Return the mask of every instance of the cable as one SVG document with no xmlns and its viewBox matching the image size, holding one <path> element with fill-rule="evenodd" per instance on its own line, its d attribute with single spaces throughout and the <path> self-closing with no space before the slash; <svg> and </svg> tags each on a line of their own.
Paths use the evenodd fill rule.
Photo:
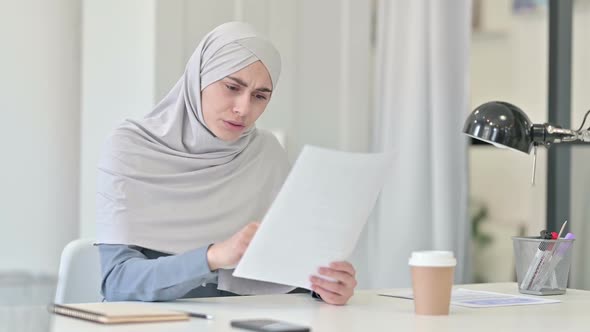
<svg viewBox="0 0 590 332">
<path fill-rule="evenodd" d="M 585 115 L 583 120 L 582 124 L 578 130 L 577 130 L 578 132 L 582 130 L 587 118 L 590 113 L 590 110 L 588 110 Z M 590 127 L 588 128 L 589 130 L 590 128 Z"/>
</svg>

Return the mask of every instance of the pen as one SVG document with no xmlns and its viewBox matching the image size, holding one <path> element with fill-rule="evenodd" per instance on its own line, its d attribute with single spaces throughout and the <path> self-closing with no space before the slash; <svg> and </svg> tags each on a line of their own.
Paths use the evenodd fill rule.
<svg viewBox="0 0 590 332">
<path fill-rule="evenodd" d="M 192 312 L 186 311 L 183 312 L 185 313 L 191 317 L 196 318 L 200 318 L 210 320 L 214 319 L 213 318 L 213 316 L 211 315 L 199 313 Z"/>
<path fill-rule="evenodd" d="M 539 276 L 544 274 L 543 272 L 547 270 L 547 264 L 551 259 L 558 244 L 557 242 L 546 243 L 546 245 L 542 248 L 540 246 L 544 244 L 543 241 L 539 247 L 542 251 L 542 253 L 538 251 L 534 261 L 534 268 L 530 267 L 525 278 L 526 284 L 524 282 L 523 285 L 526 285 L 525 289 L 532 290 L 537 290 L 543 286 L 543 284 L 539 282 Z M 541 237 L 547 239 L 559 239 L 569 221 L 565 220 L 557 236 L 554 232 L 544 231 L 546 230 L 541 231 Z M 541 257 L 537 257 L 538 254 Z"/>
<path fill-rule="evenodd" d="M 563 233 L 564 230 L 566 225 L 567 225 L 568 221 L 566 219 L 565 221 L 562 225 L 561 229 L 560 230 L 557 238 L 560 238 L 562 233 Z"/>
<path fill-rule="evenodd" d="M 530 280 L 526 289 L 531 290 L 535 290 L 536 286 L 539 282 L 539 276 L 543 274 L 544 269 L 546 269 L 548 264 L 551 260 L 553 256 L 554 251 L 557 245 L 557 242 L 550 242 L 552 243 L 547 242 L 544 248 L 541 259 L 538 261 Z"/>
<path fill-rule="evenodd" d="M 541 289 L 550 277 L 555 275 L 554 271 L 558 264 L 563 258 L 566 254 L 571 245 L 570 241 L 561 244 L 556 248 L 554 253 L 546 266 L 539 271 L 538 276 L 539 274 L 538 280 L 534 282 L 531 286 L 532 290 L 537 291 Z M 566 240 L 574 240 L 575 238 L 574 234 L 569 233 L 563 238 Z"/>
<path fill-rule="evenodd" d="M 553 234 L 551 234 L 555 232 L 550 232 L 546 230 L 542 230 L 540 233 L 540 237 L 541 239 L 545 239 L 549 240 L 553 239 Z M 558 234 L 556 233 L 555 233 L 556 235 Z"/>
<path fill-rule="evenodd" d="M 555 267 L 557 263 L 561 258 L 557 259 L 553 259 L 553 255 L 559 244 L 557 240 L 555 243 L 552 243 L 547 246 L 543 254 L 544 257 L 540 260 L 528 284 L 527 289 L 537 291 L 541 289 L 544 284 L 546 280 L 548 275 Z M 554 231 L 550 233 L 551 239 L 555 239 L 559 240 L 568 222 L 569 221 L 565 220 L 557 236 Z M 552 260 L 556 261 L 551 269 L 548 269 L 548 265 L 550 264 Z M 539 277 L 546 278 L 540 282 Z M 570 235 L 573 236 L 573 234 L 569 233 L 566 237 Z M 548 231 L 545 235 L 549 235 Z M 543 237 L 543 230 L 541 234 Z M 555 276 L 553 273 L 553 279 Z"/>
<path fill-rule="evenodd" d="M 538 270 L 546 256 L 545 254 L 547 250 L 549 250 L 552 248 L 548 248 L 549 243 L 544 240 L 550 240 L 552 237 L 551 233 L 544 230 L 541 233 L 541 242 L 539 245 L 535 255 L 532 260 L 522 281 L 520 287 L 522 289 L 527 290 L 531 289 L 534 280 L 534 276 L 537 274 Z"/>
</svg>

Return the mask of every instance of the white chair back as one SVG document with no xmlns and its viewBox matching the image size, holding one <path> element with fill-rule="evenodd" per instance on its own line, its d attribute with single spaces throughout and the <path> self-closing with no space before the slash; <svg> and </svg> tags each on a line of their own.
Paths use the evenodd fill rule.
<svg viewBox="0 0 590 332">
<path fill-rule="evenodd" d="M 55 302 L 60 304 L 65 303 L 99 302 L 103 300 L 100 293 L 101 279 L 101 272 L 98 248 L 93 245 L 94 241 L 91 239 L 77 239 L 67 244 L 63 250 L 61 256 Z"/>
</svg>

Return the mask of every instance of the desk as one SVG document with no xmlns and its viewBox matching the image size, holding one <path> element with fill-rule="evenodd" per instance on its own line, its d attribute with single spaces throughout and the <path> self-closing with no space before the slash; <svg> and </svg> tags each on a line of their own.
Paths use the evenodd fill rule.
<svg viewBox="0 0 590 332">
<path fill-rule="evenodd" d="M 590 330 L 590 291 L 568 289 L 565 295 L 550 297 L 554 299 L 560 299 L 563 303 L 538 305 L 489 308 L 471 308 L 452 306 L 450 315 L 437 317 L 417 316 L 413 313 L 413 302 L 409 300 L 379 296 L 377 291 L 358 291 L 346 306 L 334 306 L 315 300 L 304 294 L 253 296 L 197 299 L 188 299 L 165 303 L 153 304 L 173 309 L 188 310 L 215 315 L 215 319 L 210 321 L 198 319 L 182 322 L 158 323 L 107 326 L 56 315 L 53 332 L 62 332 L 135 331 L 140 332 L 163 331 L 169 332 L 224 331 L 246 331 L 230 328 L 229 320 L 244 318 L 272 318 L 311 326 L 313 331 L 482 331 L 498 332 L 513 331 L 557 332 Z M 516 283 L 498 283 L 494 284 L 484 284 L 462 285 L 463 288 L 518 294 Z"/>
</svg>

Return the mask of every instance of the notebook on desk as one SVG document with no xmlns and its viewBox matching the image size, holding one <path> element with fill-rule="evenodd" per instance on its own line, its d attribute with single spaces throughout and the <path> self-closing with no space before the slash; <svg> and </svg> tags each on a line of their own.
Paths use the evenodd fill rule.
<svg viewBox="0 0 590 332">
<path fill-rule="evenodd" d="M 49 308 L 54 313 L 104 324 L 134 323 L 172 321 L 189 320 L 189 314 L 184 312 L 162 309 L 152 305 L 133 302 L 114 302 L 110 303 L 91 303 L 69 304 L 54 304 Z"/>
</svg>

